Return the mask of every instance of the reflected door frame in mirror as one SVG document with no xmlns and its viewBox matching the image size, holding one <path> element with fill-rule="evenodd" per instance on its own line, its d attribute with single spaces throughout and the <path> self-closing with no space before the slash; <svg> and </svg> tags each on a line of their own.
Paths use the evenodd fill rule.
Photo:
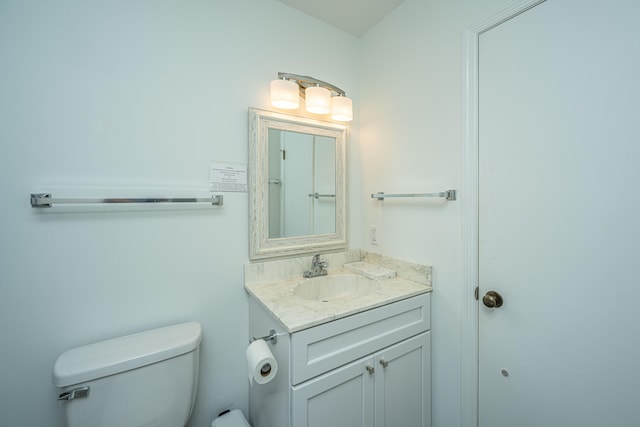
<svg viewBox="0 0 640 427">
<path fill-rule="evenodd" d="M 249 108 L 249 205 L 250 259 L 254 260 L 275 257 L 295 256 L 335 250 L 347 249 L 347 221 L 346 200 L 347 194 L 346 159 L 347 128 L 346 124 L 324 121 L 254 108 Z M 335 167 L 335 233 L 315 235 L 269 238 L 269 186 L 268 141 L 269 129 L 273 129 L 331 137 L 336 140 Z"/>
</svg>

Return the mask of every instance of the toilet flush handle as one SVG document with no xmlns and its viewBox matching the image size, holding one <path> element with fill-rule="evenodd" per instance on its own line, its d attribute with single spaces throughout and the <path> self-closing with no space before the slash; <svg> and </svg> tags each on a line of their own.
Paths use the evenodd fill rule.
<svg viewBox="0 0 640 427">
<path fill-rule="evenodd" d="M 58 396 L 57 400 L 69 401 L 78 398 L 83 398 L 88 397 L 90 389 L 89 387 L 80 387 L 63 393 Z"/>
</svg>

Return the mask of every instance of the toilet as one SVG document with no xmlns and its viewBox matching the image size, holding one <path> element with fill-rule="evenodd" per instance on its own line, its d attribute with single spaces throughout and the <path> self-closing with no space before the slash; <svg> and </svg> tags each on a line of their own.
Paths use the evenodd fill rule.
<svg viewBox="0 0 640 427">
<path fill-rule="evenodd" d="M 63 407 L 68 427 L 139 427 L 143 426 L 166 427 L 185 427 L 192 411 L 197 388 L 199 365 L 199 348 L 202 336 L 201 324 L 194 322 L 189 322 L 116 338 L 68 350 L 59 356 L 54 365 L 53 374 L 53 384 L 60 389 L 58 399 Z"/>
</svg>

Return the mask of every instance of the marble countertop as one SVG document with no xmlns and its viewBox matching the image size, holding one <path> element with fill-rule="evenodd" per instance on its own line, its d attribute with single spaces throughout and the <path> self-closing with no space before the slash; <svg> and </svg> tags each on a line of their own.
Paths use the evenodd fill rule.
<svg viewBox="0 0 640 427">
<path fill-rule="evenodd" d="M 431 267 L 425 267 L 423 272 L 421 268 L 419 273 L 427 273 L 426 280 L 412 280 L 406 277 L 399 271 L 398 276 L 375 280 L 376 286 L 369 294 L 355 298 L 347 299 L 340 299 L 326 302 L 304 299 L 294 294 L 294 289 L 298 284 L 311 279 L 303 279 L 301 275 L 280 279 L 256 280 L 245 283 L 245 289 L 277 319 L 289 333 L 296 332 L 311 327 L 414 296 L 431 291 L 430 277 Z M 343 268 L 329 270 L 328 278 L 333 275 L 356 274 Z"/>
</svg>

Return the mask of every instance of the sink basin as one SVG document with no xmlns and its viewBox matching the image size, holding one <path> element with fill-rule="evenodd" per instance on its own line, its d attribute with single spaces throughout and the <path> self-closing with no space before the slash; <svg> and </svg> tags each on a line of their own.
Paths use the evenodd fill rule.
<svg viewBox="0 0 640 427">
<path fill-rule="evenodd" d="M 296 285 L 293 291 L 294 295 L 304 299 L 325 302 L 344 300 L 356 298 L 365 296 L 378 289 L 379 285 L 374 281 L 363 276 L 358 275 L 340 274 L 308 279 Z"/>
</svg>

